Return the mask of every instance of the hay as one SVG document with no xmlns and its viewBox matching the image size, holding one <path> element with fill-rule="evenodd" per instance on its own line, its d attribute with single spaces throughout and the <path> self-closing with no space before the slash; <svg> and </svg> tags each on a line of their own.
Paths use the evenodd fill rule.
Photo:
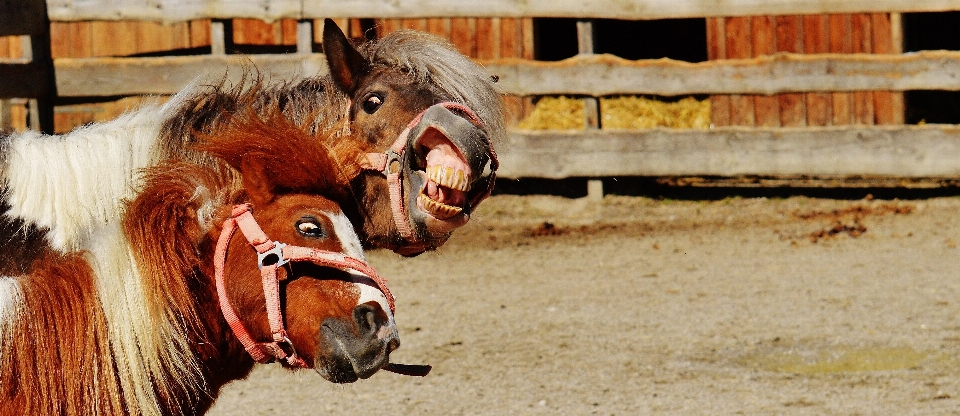
<svg viewBox="0 0 960 416">
<path fill-rule="evenodd" d="M 710 124 L 710 104 L 708 100 L 699 101 L 692 97 L 687 97 L 672 103 L 659 101 L 641 97 L 617 97 L 600 100 L 603 128 L 620 129 L 640 129 L 660 127 L 707 129 Z"/>
<path fill-rule="evenodd" d="M 538 101 L 536 106 L 532 112 L 523 120 L 517 126 L 518 129 L 529 130 L 560 130 L 581 129 L 585 129 L 584 120 L 585 116 L 583 103 L 581 99 L 565 97 L 543 97 Z"/>
<path fill-rule="evenodd" d="M 709 99 L 699 101 L 692 97 L 684 98 L 676 102 L 665 102 L 642 97 L 624 96 L 600 99 L 601 127 L 607 129 L 643 129 L 660 127 L 704 129 L 709 128 L 711 116 Z M 537 104 L 533 112 L 518 124 L 516 128 L 530 130 L 551 130 L 584 129 L 584 118 L 583 101 L 577 98 L 559 97 L 543 97 Z"/>
</svg>

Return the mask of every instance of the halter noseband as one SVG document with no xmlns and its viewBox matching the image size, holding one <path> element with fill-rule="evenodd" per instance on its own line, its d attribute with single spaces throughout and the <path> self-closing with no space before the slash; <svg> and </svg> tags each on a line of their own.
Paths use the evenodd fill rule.
<svg viewBox="0 0 960 416">
<path fill-rule="evenodd" d="M 251 204 L 234 205 L 231 217 L 226 220 L 217 243 L 214 259 L 216 286 L 222 313 L 235 335 L 254 360 L 259 363 L 267 363 L 277 360 L 281 360 L 294 367 L 308 367 L 305 361 L 298 356 L 285 330 L 283 313 L 280 307 L 279 283 L 282 279 L 277 272 L 278 268 L 289 262 L 308 261 L 321 266 L 362 273 L 371 279 L 385 296 L 392 313 L 395 309 L 394 298 L 387 288 L 386 281 L 377 275 L 374 269 L 361 260 L 340 253 L 312 248 L 288 245 L 270 240 L 258 225 L 252 214 Z M 266 303 L 267 314 L 273 341 L 269 342 L 255 342 L 227 298 L 224 280 L 224 269 L 229 243 L 238 228 L 257 253 Z"/>
<path fill-rule="evenodd" d="M 409 135 L 412 129 L 419 123 L 426 112 L 431 106 L 421 112 L 411 120 L 406 127 L 398 136 L 389 149 L 382 153 L 367 153 L 361 169 L 381 173 L 387 180 L 394 222 L 401 237 L 410 244 L 395 251 L 401 254 L 408 254 L 421 253 L 429 247 L 428 243 L 421 240 L 414 230 L 408 215 L 408 210 L 403 197 L 402 174 L 402 161 Z M 490 166 L 491 172 L 489 176 L 487 188 L 469 201 L 471 206 L 476 206 L 492 193 L 499 163 L 490 139 L 487 144 L 491 161 Z M 449 110 L 454 110 L 466 116 L 470 121 L 479 126 L 483 126 L 482 120 L 467 106 L 459 103 L 451 102 L 443 102 L 438 104 Z"/>
</svg>

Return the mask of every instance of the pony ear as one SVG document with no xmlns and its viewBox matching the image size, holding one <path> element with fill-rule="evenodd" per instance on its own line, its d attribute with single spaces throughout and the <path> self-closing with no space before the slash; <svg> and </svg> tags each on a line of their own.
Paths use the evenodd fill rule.
<svg viewBox="0 0 960 416">
<path fill-rule="evenodd" d="M 324 22 L 322 42 L 329 69 L 333 80 L 337 87 L 348 95 L 352 95 L 358 86 L 360 81 L 369 71 L 369 65 L 366 60 L 350 43 L 342 31 L 332 19 L 326 18 Z"/>
<path fill-rule="evenodd" d="M 266 170 L 263 163 L 250 156 L 242 156 L 240 163 L 240 168 L 243 185 L 250 200 L 249 202 L 255 206 L 262 206 L 272 201 L 276 194 L 275 190 L 276 186 L 270 179 L 270 175 Z"/>
</svg>

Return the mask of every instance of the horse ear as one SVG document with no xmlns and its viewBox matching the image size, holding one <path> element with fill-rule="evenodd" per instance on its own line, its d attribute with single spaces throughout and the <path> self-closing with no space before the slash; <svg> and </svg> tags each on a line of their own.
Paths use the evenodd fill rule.
<svg viewBox="0 0 960 416">
<path fill-rule="evenodd" d="M 324 22 L 323 33 L 323 46 L 329 69 L 333 80 L 338 88 L 349 95 L 353 93 L 359 84 L 360 79 L 369 72 L 369 66 L 366 60 L 350 43 L 342 31 L 332 19 L 327 18 Z"/>
<path fill-rule="evenodd" d="M 240 168 L 243 185 L 246 190 L 251 203 L 255 206 L 265 205 L 274 199 L 276 185 L 270 180 L 270 176 L 262 163 L 249 156 L 243 156 L 241 159 Z"/>
</svg>

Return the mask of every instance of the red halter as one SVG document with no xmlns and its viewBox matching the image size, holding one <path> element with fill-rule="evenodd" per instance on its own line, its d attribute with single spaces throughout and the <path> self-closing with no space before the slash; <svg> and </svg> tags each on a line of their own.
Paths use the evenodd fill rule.
<svg viewBox="0 0 960 416">
<path fill-rule="evenodd" d="M 368 153 L 363 169 L 379 172 L 385 176 L 387 180 L 394 222 L 400 235 L 410 244 L 397 252 L 401 254 L 410 254 L 424 252 L 428 247 L 427 243 L 420 240 L 415 232 L 408 216 L 408 211 L 403 197 L 402 176 L 402 159 L 410 131 L 421 121 L 422 117 L 427 110 L 425 109 L 411 120 L 407 127 L 401 132 L 389 149 L 382 153 Z M 491 171 L 486 190 L 472 198 L 469 205 L 475 206 L 489 196 L 492 192 L 499 163 L 492 145 L 488 140 L 488 148 L 491 159 Z M 439 104 L 448 109 L 458 111 L 466 116 L 477 125 L 483 126 L 482 121 L 470 108 L 463 104 L 452 102 L 444 102 Z"/>
<path fill-rule="evenodd" d="M 283 313 L 280 307 L 279 284 L 281 278 L 277 271 L 279 267 L 291 261 L 308 261 L 321 266 L 334 268 L 344 271 L 355 271 L 368 276 L 385 296 L 392 313 L 395 308 L 393 296 L 387 288 L 386 282 L 371 267 L 361 260 L 347 256 L 342 253 L 297 246 L 291 246 L 270 240 L 258 225 L 252 214 L 251 204 L 241 204 L 234 206 L 231 217 L 226 220 L 217 243 L 214 259 L 216 284 L 221 310 L 229 325 L 246 350 L 257 363 L 264 363 L 281 360 L 294 367 L 308 367 L 304 360 L 298 356 L 285 330 Z M 227 298 L 224 281 L 224 269 L 229 243 L 238 227 L 249 243 L 257 251 L 266 303 L 267 315 L 273 338 L 273 342 L 255 342 L 248 332 Z"/>
</svg>

